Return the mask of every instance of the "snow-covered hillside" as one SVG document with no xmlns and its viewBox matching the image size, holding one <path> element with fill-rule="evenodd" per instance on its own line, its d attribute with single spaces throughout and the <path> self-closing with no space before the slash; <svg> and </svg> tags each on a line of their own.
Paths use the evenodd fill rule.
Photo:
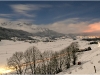
<svg viewBox="0 0 100 75">
<path fill-rule="evenodd" d="M 1 27 L 13 29 L 21 30 L 33 33 L 40 32 L 42 32 L 48 30 L 47 28 L 42 27 L 35 25 L 33 25 L 30 23 L 18 22 L 20 23 L 16 22 L 4 22 L 0 24 Z"/>
<path fill-rule="evenodd" d="M 100 74 L 100 46 L 99 48 L 97 44 L 93 45 L 84 44 L 84 46 L 81 42 L 81 48 L 84 48 L 89 46 L 93 49 L 90 51 L 83 52 L 81 53 L 83 54 L 79 55 L 77 62 L 81 62 L 82 64 L 81 65 L 77 65 L 73 66 L 69 69 L 62 71 L 64 72 L 58 73 L 61 75 L 61 74 L 65 75 L 68 74 Z M 95 73 L 94 66 L 96 67 L 96 73 Z"/>
</svg>

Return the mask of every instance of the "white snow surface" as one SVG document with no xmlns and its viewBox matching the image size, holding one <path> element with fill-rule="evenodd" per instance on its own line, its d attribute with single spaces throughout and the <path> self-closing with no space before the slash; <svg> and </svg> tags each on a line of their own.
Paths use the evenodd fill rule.
<svg viewBox="0 0 100 75">
<path fill-rule="evenodd" d="M 36 46 L 41 52 L 43 52 L 47 50 L 57 51 L 61 50 L 69 45 L 70 45 L 70 44 L 72 41 L 72 39 L 61 39 L 59 40 L 58 40 L 54 42 L 43 42 L 33 43 L 31 44 L 27 42 L 21 41 L 15 41 L 17 42 L 6 40 L 2 40 L 0 43 L 0 67 L 1 67 L 5 66 L 7 62 L 7 58 L 11 57 L 13 53 L 21 51 L 24 52 L 30 47 L 32 46 Z"/>
<path fill-rule="evenodd" d="M 87 41 L 76 40 L 68 39 L 60 39 L 58 40 L 54 42 L 46 42 L 48 43 L 43 42 L 33 43 L 31 44 L 27 42 L 21 41 L 17 41 L 15 42 L 7 40 L 2 40 L 0 43 L 0 68 L 4 67 L 5 66 L 7 62 L 7 58 L 11 57 L 13 53 L 21 51 L 25 52 L 29 47 L 34 46 L 35 46 L 42 52 L 47 51 L 45 50 L 59 51 L 70 45 L 72 42 L 77 41 L 79 44 L 80 49 L 82 49 L 86 48 L 90 46 L 92 49 L 93 50 L 89 51 L 83 52 L 81 55 L 80 54 L 78 59 L 77 62 L 80 61 L 82 62 L 82 65 L 77 65 L 73 66 L 69 69 L 65 70 L 62 71 L 64 72 L 58 73 L 62 75 L 63 74 L 70 74 L 68 73 L 75 74 L 95 74 L 94 67 L 95 65 L 97 72 L 97 74 L 100 74 L 100 46 L 99 48 L 97 44 L 91 45 L 89 45 Z"/>
<path fill-rule="evenodd" d="M 90 51 L 86 51 L 81 53 L 83 54 L 79 55 L 77 62 L 79 61 L 83 64 L 79 65 L 71 66 L 72 67 L 68 69 L 63 71 L 64 72 L 62 72 L 57 75 L 61 74 L 60 75 L 74 74 L 99 74 L 100 74 L 100 47 L 98 47 L 98 44 L 90 45 L 83 43 L 83 45 L 81 41 L 81 46 L 83 46 L 83 48 L 91 46 L 90 47 L 93 49 Z M 96 73 L 95 73 L 94 66 L 96 67 Z"/>
</svg>

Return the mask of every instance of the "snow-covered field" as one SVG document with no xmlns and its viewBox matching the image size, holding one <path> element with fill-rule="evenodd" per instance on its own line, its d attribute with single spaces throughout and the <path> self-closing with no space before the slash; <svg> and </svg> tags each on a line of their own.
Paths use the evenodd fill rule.
<svg viewBox="0 0 100 75">
<path fill-rule="evenodd" d="M 32 46 L 36 46 L 41 52 L 48 50 L 57 51 L 61 50 L 69 45 L 72 41 L 72 39 L 61 39 L 59 40 L 58 40 L 54 42 L 45 42 L 31 43 L 31 44 L 27 42 L 21 41 L 17 41 L 15 42 L 7 40 L 2 40 L 0 43 L 0 67 L 4 67 L 6 64 L 7 58 L 11 57 L 14 52 L 15 54 L 16 50 L 17 52 L 22 51 L 24 52 L 26 50 L 30 47 Z"/>
<path fill-rule="evenodd" d="M 86 48 L 90 46 L 92 49 L 93 50 L 84 52 L 79 56 L 78 61 L 81 61 L 82 63 L 82 65 L 78 65 L 72 66 L 70 69 L 66 70 L 65 70 L 62 72 L 58 74 L 69 74 L 67 73 L 76 74 L 93 74 L 94 72 L 94 66 L 96 67 L 97 71 L 97 73 L 100 73 L 100 46 L 99 48 L 97 44 L 95 45 L 88 45 L 88 42 L 86 41 L 75 40 L 69 39 L 60 39 L 54 42 L 43 42 L 33 43 L 31 44 L 27 42 L 21 41 L 17 41 L 15 42 L 7 40 L 2 40 L 0 43 L 0 68 L 1 68 L 5 67 L 7 59 L 8 58 L 12 56 L 12 54 L 16 52 L 17 51 L 23 51 L 23 52 L 28 49 L 28 48 L 32 46 L 36 46 L 41 52 L 48 50 L 57 51 L 59 51 L 66 47 L 70 45 L 70 43 L 74 42 L 72 41 L 77 41 L 79 44 L 80 49 L 82 49 Z"/>
</svg>

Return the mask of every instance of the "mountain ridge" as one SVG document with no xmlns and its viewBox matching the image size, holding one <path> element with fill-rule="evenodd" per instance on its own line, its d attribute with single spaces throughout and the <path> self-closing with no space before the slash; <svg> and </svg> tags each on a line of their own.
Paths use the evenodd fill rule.
<svg viewBox="0 0 100 75">
<path fill-rule="evenodd" d="M 3 39 L 11 39 L 11 37 L 15 37 L 27 39 L 32 39 L 32 38 L 28 36 L 33 36 L 46 37 L 60 37 L 65 35 L 60 33 L 59 33 L 52 30 L 46 29 L 43 31 L 38 32 L 34 33 L 31 33 L 26 31 L 13 29 L 8 28 L 0 27 L 0 38 Z"/>
<path fill-rule="evenodd" d="M 30 23 L 20 22 L 4 22 L 0 24 L 1 27 L 12 29 L 21 30 L 26 31 L 30 33 L 34 33 L 41 32 L 48 30 L 48 28 L 37 26 L 39 25 L 34 25 Z"/>
</svg>

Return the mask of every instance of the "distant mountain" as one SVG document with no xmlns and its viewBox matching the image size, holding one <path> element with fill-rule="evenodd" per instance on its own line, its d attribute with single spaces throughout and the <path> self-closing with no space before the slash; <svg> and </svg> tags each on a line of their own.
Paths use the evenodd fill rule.
<svg viewBox="0 0 100 75">
<path fill-rule="evenodd" d="M 47 29 L 45 31 L 34 33 L 34 36 L 38 36 L 45 37 L 58 37 L 65 36 L 65 34 L 59 33 L 55 31 Z"/>
<path fill-rule="evenodd" d="M 20 38 L 28 38 L 28 36 L 34 36 L 47 37 L 60 37 L 65 35 L 60 33 L 59 33 L 55 31 L 45 28 L 36 26 L 37 25 L 33 25 L 30 23 L 17 23 L 7 22 L 3 22 L 5 23 L 1 23 L 0 26 L 0 37 L 3 38 L 19 37 Z"/>
<path fill-rule="evenodd" d="M 21 30 L 8 29 L 6 28 L 0 27 L 0 38 L 3 39 L 11 39 L 9 38 L 13 37 L 26 38 L 28 39 L 29 37 L 27 36 L 32 36 L 32 34 Z"/>
<path fill-rule="evenodd" d="M 4 22 L 0 24 L 1 27 L 12 29 L 21 30 L 26 31 L 32 33 L 43 32 L 49 29 L 45 28 L 35 25 L 30 24 L 32 23 L 25 23 L 19 22 L 21 23 L 16 22 L 18 23 L 14 22 Z"/>
</svg>

